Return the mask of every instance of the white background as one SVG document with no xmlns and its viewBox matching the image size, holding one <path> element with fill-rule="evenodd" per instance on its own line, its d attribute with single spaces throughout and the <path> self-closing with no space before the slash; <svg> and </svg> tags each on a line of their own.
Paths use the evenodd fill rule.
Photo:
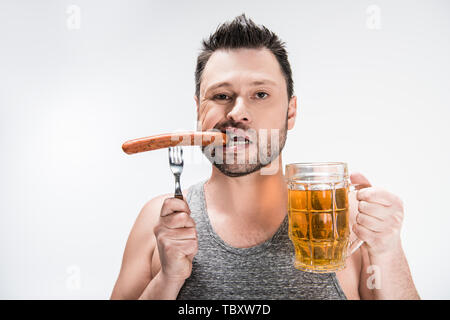
<svg viewBox="0 0 450 320">
<path fill-rule="evenodd" d="M 264 24 L 286 41 L 294 74 L 295 90 L 299 98 L 299 111 L 296 126 L 289 134 L 283 157 L 285 163 L 304 161 L 346 161 L 351 170 L 363 172 L 372 183 L 398 194 L 404 201 L 406 209 L 402 237 L 404 247 L 419 294 L 426 299 L 450 299 L 449 241 L 450 213 L 448 207 L 450 171 L 449 162 L 450 5 L 448 1 L 181 1 L 24 1 L 2 0 L 0 4 L 0 230 L 0 298 L 7 299 L 92 299 L 108 299 L 117 277 L 127 237 L 139 211 L 148 200 L 157 195 L 173 191 L 173 179 L 167 163 L 167 149 L 130 156 L 122 153 L 121 144 L 126 140 L 170 131 L 195 129 L 194 70 L 201 39 L 209 35 L 220 24 L 244 12 L 258 24 Z M 185 148 L 185 167 L 182 177 L 183 188 L 209 176 L 210 165 L 198 149 Z M 79 25 L 75 19 L 71 4 L 80 9 Z"/>
</svg>

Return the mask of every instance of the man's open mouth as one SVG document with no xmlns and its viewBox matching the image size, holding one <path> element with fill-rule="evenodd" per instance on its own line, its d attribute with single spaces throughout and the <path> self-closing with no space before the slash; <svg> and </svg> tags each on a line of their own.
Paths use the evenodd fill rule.
<svg viewBox="0 0 450 320">
<path fill-rule="evenodd" d="M 228 135 L 228 142 L 226 145 L 227 147 L 238 146 L 247 145 L 251 143 L 247 138 L 237 136 L 231 137 L 233 136 Z"/>
<path fill-rule="evenodd" d="M 221 131 L 227 134 L 227 142 L 226 147 L 243 146 L 244 146 L 248 145 L 252 143 L 249 136 L 246 134 L 244 130 L 235 128 L 228 127 Z"/>
</svg>

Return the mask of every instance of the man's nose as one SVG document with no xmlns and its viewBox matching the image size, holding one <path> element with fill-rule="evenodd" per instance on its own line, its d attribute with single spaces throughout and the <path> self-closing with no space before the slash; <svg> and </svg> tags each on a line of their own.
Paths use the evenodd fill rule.
<svg viewBox="0 0 450 320">
<path fill-rule="evenodd" d="M 243 98 L 239 97 L 235 99 L 235 103 L 230 111 L 227 115 L 227 119 L 231 119 L 235 121 L 235 122 L 239 122 L 250 123 L 251 121 L 250 115 L 245 104 L 245 102 Z"/>
</svg>

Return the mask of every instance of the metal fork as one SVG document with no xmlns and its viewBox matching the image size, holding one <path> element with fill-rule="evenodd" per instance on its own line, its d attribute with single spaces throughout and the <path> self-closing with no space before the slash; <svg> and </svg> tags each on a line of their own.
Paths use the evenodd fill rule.
<svg viewBox="0 0 450 320">
<path fill-rule="evenodd" d="M 182 192 L 180 186 L 180 176 L 182 172 L 184 163 L 183 158 L 183 151 L 181 147 L 180 146 L 177 146 L 173 147 L 169 147 L 168 151 L 169 155 L 169 160 L 170 168 L 175 177 L 175 193 L 174 197 L 183 200 L 183 197 Z"/>
</svg>

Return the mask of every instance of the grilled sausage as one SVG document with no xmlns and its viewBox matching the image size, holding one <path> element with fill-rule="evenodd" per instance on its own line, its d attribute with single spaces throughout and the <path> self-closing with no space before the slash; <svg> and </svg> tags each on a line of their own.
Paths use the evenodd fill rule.
<svg viewBox="0 0 450 320">
<path fill-rule="evenodd" d="M 227 137 L 225 133 L 216 131 L 202 132 L 188 131 L 190 132 L 180 132 L 155 135 L 147 137 L 130 140 L 125 142 L 122 146 L 123 151 L 128 154 L 133 154 L 141 152 L 148 151 L 175 146 L 191 146 L 195 145 L 202 146 L 206 146 L 211 144 L 215 146 L 225 145 L 227 141 Z"/>
</svg>

